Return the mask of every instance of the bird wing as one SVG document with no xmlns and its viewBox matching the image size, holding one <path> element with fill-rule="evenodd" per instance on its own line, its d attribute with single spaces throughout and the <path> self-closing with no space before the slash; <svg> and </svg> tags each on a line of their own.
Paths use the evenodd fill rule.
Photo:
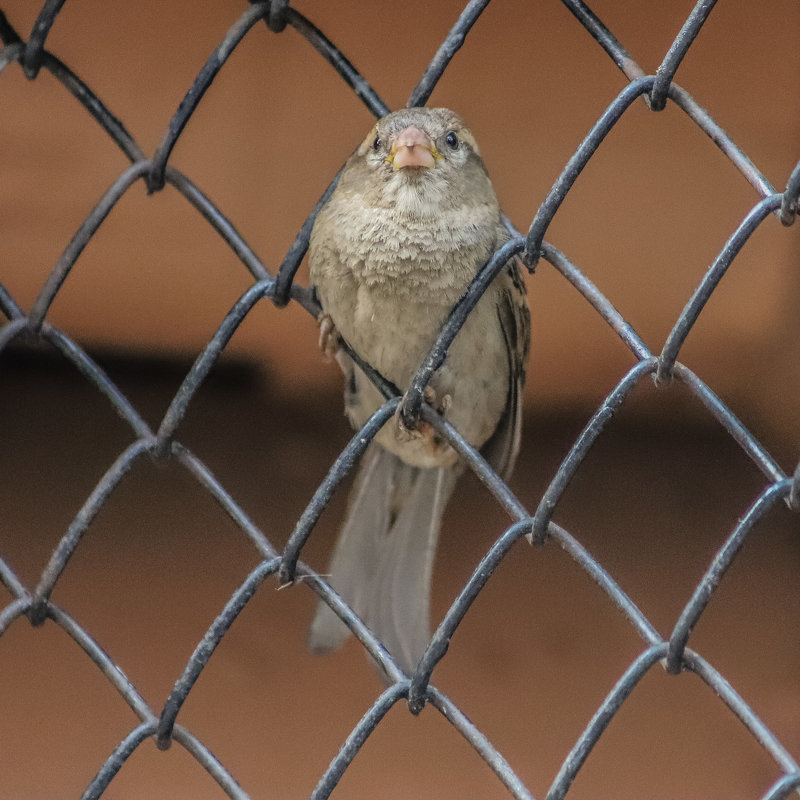
<svg viewBox="0 0 800 800">
<path fill-rule="evenodd" d="M 521 262 L 514 256 L 497 277 L 497 315 L 506 344 L 509 380 L 507 401 L 505 410 L 493 434 L 483 447 L 481 451 L 492 466 L 505 481 L 511 476 L 520 445 L 522 414 L 522 398 L 530 346 L 530 317 Z"/>
</svg>

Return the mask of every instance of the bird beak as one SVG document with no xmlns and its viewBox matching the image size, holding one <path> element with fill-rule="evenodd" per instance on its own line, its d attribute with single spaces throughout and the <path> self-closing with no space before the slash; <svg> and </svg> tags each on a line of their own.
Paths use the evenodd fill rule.
<svg viewBox="0 0 800 800">
<path fill-rule="evenodd" d="M 396 136 L 386 160 L 391 163 L 395 171 L 405 168 L 431 168 L 435 166 L 436 159 L 441 157 L 429 136 L 417 126 L 409 126 Z"/>
</svg>

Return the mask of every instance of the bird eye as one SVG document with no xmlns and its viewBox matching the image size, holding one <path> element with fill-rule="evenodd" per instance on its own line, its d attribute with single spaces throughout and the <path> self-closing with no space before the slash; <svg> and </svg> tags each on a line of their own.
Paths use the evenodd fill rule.
<svg viewBox="0 0 800 800">
<path fill-rule="evenodd" d="M 452 149 L 457 149 L 459 145 L 459 140 L 457 134 L 453 131 L 449 131 L 446 135 L 445 140 L 445 144 Z"/>
<path fill-rule="evenodd" d="M 373 142 L 372 147 L 373 151 L 378 151 L 382 145 L 382 141 L 379 136 L 376 136 L 375 140 Z"/>
</svg>

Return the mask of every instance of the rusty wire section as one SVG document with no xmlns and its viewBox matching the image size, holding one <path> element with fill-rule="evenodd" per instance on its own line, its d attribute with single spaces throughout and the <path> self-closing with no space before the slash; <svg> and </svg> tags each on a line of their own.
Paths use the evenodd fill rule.
<svg viewBox="0 0 800 800">
<path fill-rule="evenodd" d="M 0 578 L 13 599 L 0 610 L 0 635 L 23 615 L 35 626 L 52 619 L 85 651 L 141 721 L 100 766 L 83 798 L 100 798 L 136 747 L 152 736 L 163 750 L 175 742 L 185 748 L 231 798 L 248 798 L 244 789 L 193 733 L 176 722 L 182 705 L 221 639 L 265 579 L 277 573 L 284 582 L 303 576 L 303 583 L 329 603 L 393 681 L 354 728 L 314 790 L 312 798 L 328 798 L 363 743 L 395 703 L 405 700 L 413 714 L 429 703 L 470 743 L 515 799 L 532 796 L 496 748 L 430 680 L 450 638 L 490 576 L 517 539 L 555 540 L 605 592 L 644 641 L 643 649 L 605 699 L 566 758 L 548 793 L 549 800 L 562 798 L 613 716 L 649 669 L 662 663 L 671 674 L 689 670 L 701 678 L 776 762 L 783 775 L 764 796 L 764 800 L 779 800 L 800 789 L 800 766 L 715 667 L 686 646 L 692 630 L 747 536 L 779 501 L 800 512 L 800 467 L 790 476 L 703 381 L 677 360 L 683 343 L 723 275 L 758 226 L 773 213 L 787 227 L 795 220 L 800 190 L 800 163 L 788 177 L 785 191 L 779 192 L 691 95 L 672 81 L 679 65 L 715 5 L 713 0 L 699 0 L 654 75 L 648 75 L 582 0 L 562 1 L 630 81 L 586 136 L 535 213 L 527 235 L 518 234 L 489 260 L 457 305 L 418 371 L 401 410 L 410 426 L 422 417 L 451 443 L 512 519 L 509 527 L 491 547 L 439 625 L 413 675 L 404 675 L 375 637 L 321 578 L 300 561 L 301 550 L 329 499 L 385 421 L 401 404 L 397 389 L 363 364 L 388 400 L 342 452 L 306 508 L 282 553 L 254 524 L 204 464 L 174 437 L 190 402 L 241 322 L 257 303 L 268 299 L 279 308 L 294 300 L 314 315 L 318 309 L 312 290 L 293 282 L 317 212 L 336 184 L 327 186 L 275 273 L 269 271 L 221 211 L 188 178 L 168 163 L 173 147 L 213 79 L 248 32 L 262 21 L 277 35 L 290 25 L 334 68 L 376 117 L 390 109 L 333 43 L 286 0 L 251 4 L 226 33 L 189 89 L 153 156 L 148 158 L 122 124 L 83 81 L 44 47 L 64 0 L 47 0 L 26 43 L 0 9 L 0 71 L 16 62 L 30 80 L 43 68 L 51 72 L 117 144 L 132 164 L 105 193 L 64 250 L 28 313 L 0 284 L 0 308 L 6 320 L 0 331 L 0 351 L 13 340 L 29 338 L 47 340 L 104 396 L 131 429 L 132 441 L 108 468 L 61 539 L 34 590 L 26 586 L 0 558 Z M 767 484 L 721 547 L 680 616 L 669 639 L 664 639 L 608 572 L 569 533 L 551 520 L 567 485 L 614 413 L 639 382 L 652 379 L 662 386 L 676 380 L 684 383 L 762 471 Z M 558 469 L 533 514 L 523 506 L 474 449 L 422 401 L 424 386 L 445 358 L 450 343 L 490 281 L 511 254 L 520 254 L 530 269 L 544 258 L 577 290 L 630 349 L 635 363 L 596 411 Z M 660 354 L 652 353 L 611 303 L 565 255 L 544 240 L 547 228 L 580 173 L 614 125 L 640 96 L 657 112 L 670 100 L 710 137 L 760 196 L 712 263 L 677 320 Z M 151 707 L 102 647 L 70 615 L 49 600 L 56 582 L 104 502 L 137 460 L 147 455 L 178 461 L 225 509 L 262 558 L 213 621 L 160 711 Z M 157 430 L 153 431 L 118 388 L 80 346 L 46 320 L 47 311 L 80 254 L 115 204 L 140 179 L 152 193 L 170 183 L 219 233 L 253 276 L 254 282 L 232 308 L 183 381 Z M 408 105 L 423 105 L 489 0 L 470 0 L 409 98 Z"/>
</svg>

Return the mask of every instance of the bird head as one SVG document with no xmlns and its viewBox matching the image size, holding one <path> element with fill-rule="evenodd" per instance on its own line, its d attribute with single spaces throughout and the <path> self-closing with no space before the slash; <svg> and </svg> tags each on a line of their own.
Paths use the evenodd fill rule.
<svg viewBox="0 0 800 800">
<path fill-rule="evenodd" d="M 342 178 L 343 183 L 359 188 L 359 193 L 375 206 L 393 207 L 401 214 L 426 216 L 437 213 L 444 208 L 462 206 L 467 198 L 487 198 L 496 203 L 493 190 L 479 153 L 477 143 L 461 118 L 452 111 L 442 108 L 410 108 L 394 112 L 378 120 L 349 161 Z"/>
</svg>

